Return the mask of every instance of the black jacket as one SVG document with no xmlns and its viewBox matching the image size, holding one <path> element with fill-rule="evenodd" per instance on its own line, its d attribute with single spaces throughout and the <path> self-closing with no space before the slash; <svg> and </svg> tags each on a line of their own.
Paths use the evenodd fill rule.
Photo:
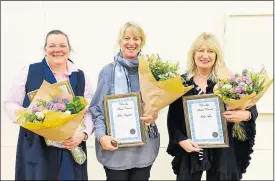
<svg viewBox="0 0 275 181">
<path fill-rule="evenodd" d="M 171 104 L 170 103 L 167 119 L 167 123 L 169 138 L 169 142 L 167 150 L 168 154 L 174 157 L 172 164 L 173 169 L 175 174 L 179 175 L 188 172 L 192 174 L 198 171 L 212 169 L 210 170 L 217 173 L 220 180 L 239 180 L 242 178 L 242 174 L 245 173 L 247 168 L 250 163 L 251 158 L 250 156 L 253 151 L 254 141 L 255 143 L 256 127 L 255 121 L 259 115 L 255 106 L 249 109 L 252 116 L 250 121 L 244 122 L 244 126 L 248 139 L 245 141 L 240 141 L 232 137 L 232 123 L 227 124 L 228 133 L 230 148 L 214 148 L 204 149 L 203 161 L 199 161 L 198 152 L 187 153 L 178 143 L 179 141 L 187 139 L 186 129 L 182 99 L 181 97 Z M 185 96 L 198 94 L 197 86 L 194 82 L 192 77 L 185 85 L 194 85 L 194 88 L 184 95 Z M 208 79 L 208 85 L 206 89 L 206 94 L 211 94 L 216 83 Z"/>
</svg>

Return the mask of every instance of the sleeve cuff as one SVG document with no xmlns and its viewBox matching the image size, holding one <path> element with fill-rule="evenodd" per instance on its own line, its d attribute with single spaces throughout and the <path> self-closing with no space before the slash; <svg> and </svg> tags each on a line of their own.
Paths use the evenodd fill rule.
<svg viewBox="0 0 275 181">
<path fill-rule="evenodd" d="M 88 130 L 84 130 L 81 132 L 83 132 L 88 136 L 86 137 L 85 135 L 84 141 L 87 141 L 90 135 L 87 131 Z"/>
<path fill-rule="evenodd" d="M 104 132 L 98 132 L 94 135 L 96 135 L 96 138 L 99 143 L 100 139 L 100 138 L 106 135 Z"/>
<path fill-rule="evenodd" d="M 183 135 L 181 132 L 177 131 L 175 137 L 175 141 L 177 145 L 180 141 L 183 141 L 189 138 L 186 137 L 188 136 Z"/>
</svg>

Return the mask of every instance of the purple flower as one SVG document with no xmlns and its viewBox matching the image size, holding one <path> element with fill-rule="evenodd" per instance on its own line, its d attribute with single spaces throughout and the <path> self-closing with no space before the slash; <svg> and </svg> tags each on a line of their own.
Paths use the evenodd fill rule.
<svg viewBox="0 0 275 181">
<path fill-rule="evenodd" d="M 246 69 L 245 68 L 242 72 L 243 77 L 244 76 L 247 76 L 248 70 Z"/>
<path fill-rule="evenodd" d="M 246 76 L 243 76 L 242 79 L 244 82 L 250 78 Z"/>
<path fill-rule="evenodd" d="M 235 76 L 230 76 L 229 81 L 230 82 L 232 83 L 235 82 Z"/>
<path fill-rule="evenodd" d="M 238 78 L 234 81 L 236 81 L 236 83 L 240 84 L 238 83 L 242 82 L 242 79 Z"/>
<path fill-rule="evenodd" d="M 53 104 L 54 103 L 49 102 L 48 104 L 47 102 L 46 109 L 50 110 L 52 108 Z"/>
<path fill-rule="evenodd" d="M 52 100 L 53 103 L 57 103 L 58 102 L 58 98 L 57 97 Z"/>
<path fill-rule="evenodd" d="M 48 110 L 53 110 L 55 105 L 57 104 L 55 104 L 50 102 L 50 103 L 47 104 L 46 107 Z"/>
<path fill-rule="evenodd" d="M 68 104 L 69 104 L 69 100 L 67 98 L 63 98 L 62 101 L 63 103 Z"/>
</svg>

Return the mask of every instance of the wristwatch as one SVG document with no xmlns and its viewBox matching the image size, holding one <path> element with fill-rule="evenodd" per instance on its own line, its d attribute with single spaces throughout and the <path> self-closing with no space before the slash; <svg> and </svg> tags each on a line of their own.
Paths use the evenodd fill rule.
<svg viewBox="0 0 275 181">
<path fill-rule="evenodd" d="M 82 132 L 86 135 L 85 136 L 83 141 L 86 141 L 88 138 L 88 134 L 86 132 Z"/>
</svg>

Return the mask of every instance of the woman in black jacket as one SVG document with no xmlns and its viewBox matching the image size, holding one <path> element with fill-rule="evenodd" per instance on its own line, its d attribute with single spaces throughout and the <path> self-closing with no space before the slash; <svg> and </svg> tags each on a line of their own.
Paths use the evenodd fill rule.
<svg viewBox="0 0 275 181">
<path fill-rule="evenodd" d="M 223 114 L 228 123 L 227 125 L 230 148 L 213 148 L 201 149 L 196 143 L 189 139 L 187 137 L 182 98 L 180 97 L 169 106 L 167 121 L 169 137 L 169 144 L 167 150 L 168 154 L 174 157 L 172 164 L 172 168 L 177 176 L 177 180 L 201 180 L 203 171 L 207 171 L 207 180 L 240 180 L 245 172 L 250 162 L 251 157 L 250 156 L 253 151 L 254 140 L 256 132 L 255 120 L 259 116 L 255 105 L 248 110 L 243 110 L 225 111 Z M 194 88 L 183 96 L 205 94 L 211 94 L 216 83 L 218 71 L 224 64 L 221 49 L 217 40 L 212 34 L 202 33 L 193 44 L 189 52 L 188 62 L 188 72 L 181 76 L 187 80 L 184 84 L 189 85 L 194 85 Z M 245 141 L 240 141 L 232 137 L 232 128 L 234 122 L 240 122 L 244 121 L 244 126 L 248 139 Z"/>
</svg>

